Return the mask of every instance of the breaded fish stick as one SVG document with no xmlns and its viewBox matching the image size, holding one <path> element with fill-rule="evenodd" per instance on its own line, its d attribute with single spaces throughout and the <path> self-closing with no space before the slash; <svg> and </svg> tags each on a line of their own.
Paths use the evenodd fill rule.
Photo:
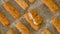
<svg viewBox="0 0 60 34">
<path fill-rule="evenodd" d="M 54 17 L 51 21 L 53 25 L 57 30 L 59 33 L 60 31 L 60 20 L 56 17 Z"/>
<path fill-rule="evenodd" d="M 14 29 L 9 29 L 7 32 L 7 34 L 15 34 L 13 30 Z"/>
<path fill-rule="evenodd" d="M 59 8 L 53 1 L 54 0 L 41 0 L 52 12 L 55 13 L 57 12 Z"/>
<path fill-rule="evenodd" d="M 34 21 L 30 19 L 29 18 L 28 14 L 25 14 L 24 16 L 27 21 L 33 29 L 37 31 L 38 29 L 39 31 L 40 25 L 36 25 L 32 22 Z"/>
<path fill-rule="evenodd" d="M 29 6 L 25 1 L 26 0 L 14 0 L 22 9 L 26 10 Z"/>
<path fill-rule="evenodd" d="M 4 26 L 8 26 L 10 23 L 10 21 L 6 18 L 4 14 L 0 12 L 0 21 Z"/>
<path fill-rule="evenodd" d="M 40 26 L 40 25 L 42 21 L 42 18 L 41 20 L 39 19 L 43 17 L 37 16 L 36 10 L 34 9 L 31 10 L 31 11 L 24 15 L 24 16 L 27 21 L 31 26 L 34 30 L 39 30 Z M 41 22 L 39 22 L 40 20 Z M 38 22 L 40 23 L 37 23 Z"/>
<path fill-rule="evenodd" d="M 12 17 L 16 19 L 20 17 L 20 15 L 19 11 L 14 8 L 9 2 L 7 2 L 3 4 L 3 6 L 7 11 L 8 12 L 12 15 Z"/>
<path fill-rule="evenodd" d="M 30 32 L 28 28 L 21 22 L 20 21 L 16 23 L 15 26 L 19 31 L 20 32 L 23 34 L 30 34 Z"/>
</svg>

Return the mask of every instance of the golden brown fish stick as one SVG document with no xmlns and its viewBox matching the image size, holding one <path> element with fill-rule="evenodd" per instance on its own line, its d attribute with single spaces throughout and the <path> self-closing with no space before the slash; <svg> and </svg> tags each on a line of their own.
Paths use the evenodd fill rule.
<svg viewBox="0 0 60 34">
<path fill-rule="evenodd" d="M 16 23 L 15 26 L 19 31 L 20 32 L 23 34 L 30 34 L 30 32 L 28 28 L 21 22 L 20 21 Z"/>
<path fill-rule="evenodd" d="M 14 0 L 22 9 L 26 10 L 29 6 L 25 1 L 26 0 Z"/>
<path fill-rule="evenodd" d="M 14 8 L 9 2 L 7 2 L 3 4 L 3 6 L 7 11 L 8 12 L 12 15 L 12 17 L 16 19 L 20 17 L 20 15 L 19 11 Z"/>
<path fill-rule="evenodd" d="M 42 34 L 52 34 L 52 32 L 48 29 L 44 29 L 42 32 Z"/>
<path fill-rule="evenodd" d="M 27 0 L 32 3 L 36 0 Z"/>
<path fill-rule="evenodd" d="M 8 26 L 10 23 L 8 19 L 6 18 L 4 14 L 0 12 L 0 21 L 4 26 Z"/>
<path fill-rule="evenodd" d="M 7 34 L 15 34 L 13 30 L 14 29 L 9 29 L 7 32 Z"/>
<path fill-rule="evenodd" d="M 43 17 L 42 16 L 38 16 L 38 14 L 37 14 L 35 9 L 32 9 L 31 11 L 24 15 L 25 18 L 34 30 L 39 30 L 40 26 L 41 22 L 42 24 Z"/>
<path fill-rule="evenodd" d="M 34 30 L 39 30 L 40 26 L 41 25 L 36 25 L 32 22 L 34 21 L 30 19 L 29 18 L 28 14 L 25 14 L 24 16 L 27 21 L 31 26 Z"/>
<path fill-rule="evenodd" d="M 59 33 L 60 31 L 60 20 L 56 17 L 54 17 L 51 21 L 53 25 L 57 30 Z"/>
<path fill-rule="evenodd" d="M 59 8 L 58 7 L 53 1 L 54 0 L 41 0 L 52 12 L 55 13 L 57 12 Z"/>
</svg>

